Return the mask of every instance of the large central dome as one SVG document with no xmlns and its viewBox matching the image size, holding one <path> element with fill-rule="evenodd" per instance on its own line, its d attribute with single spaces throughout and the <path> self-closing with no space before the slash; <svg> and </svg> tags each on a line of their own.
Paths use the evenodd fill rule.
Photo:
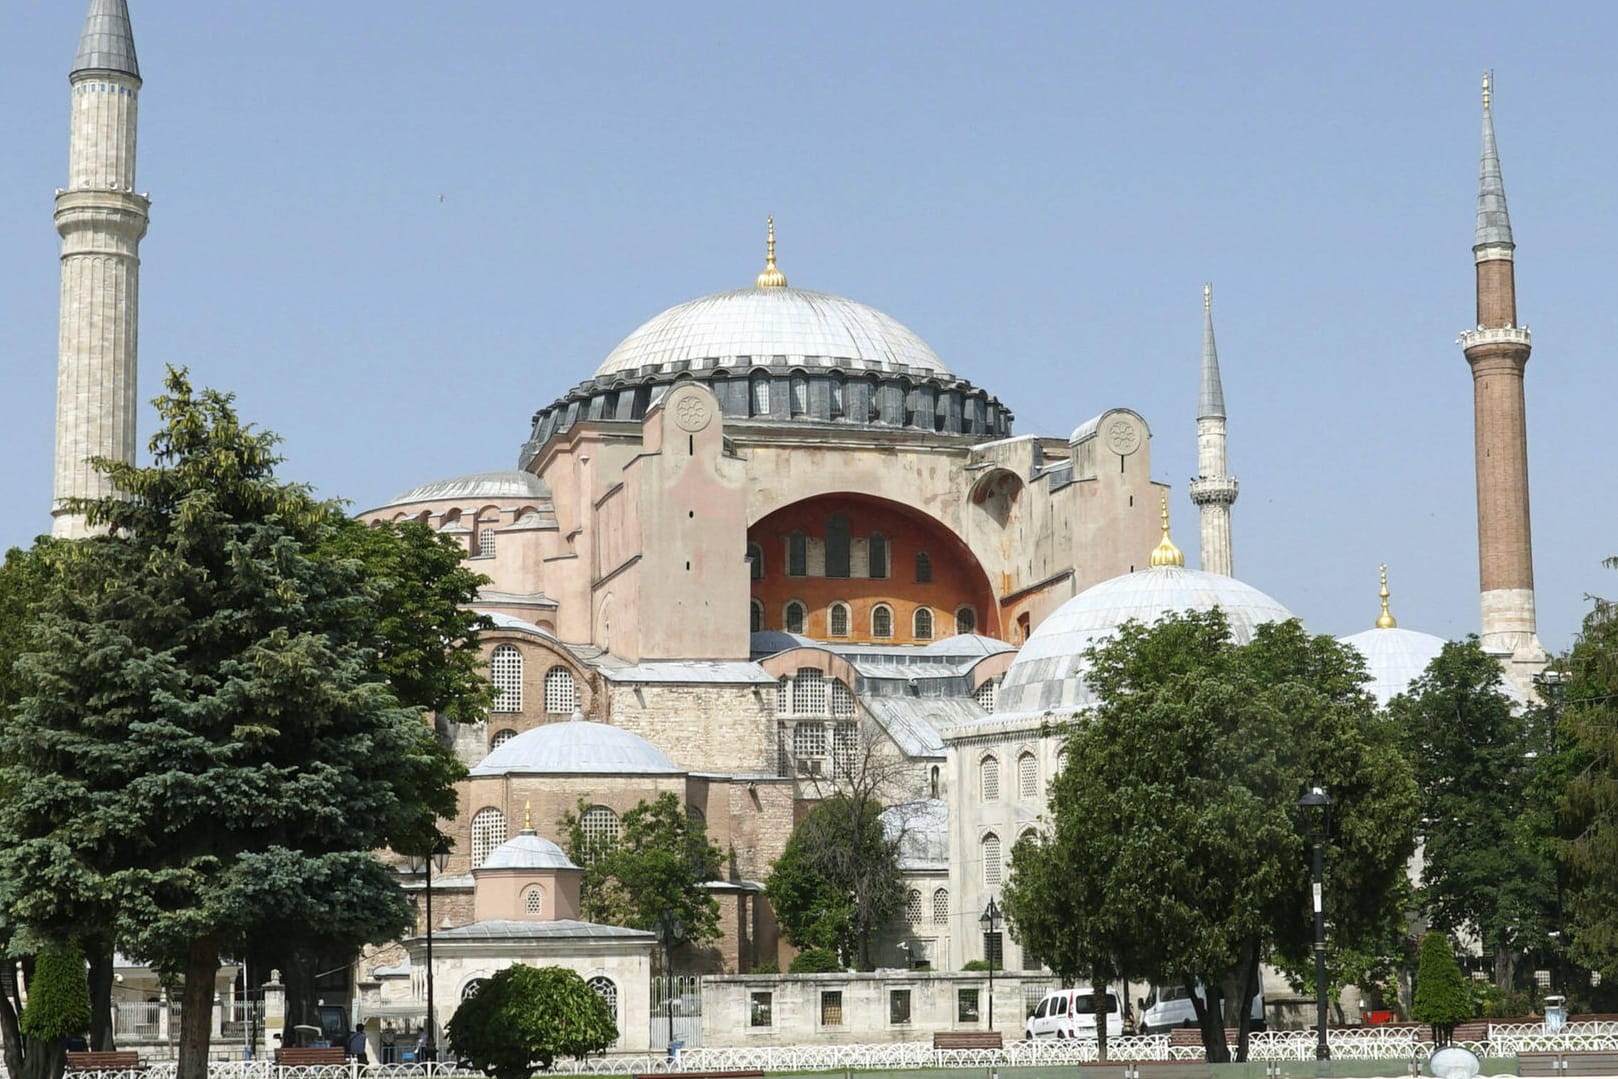
<svg viewBox="0 0 1618 1079">
<path fill-rule="evenodd" d="M 596 371 L 597 376 L 634 371 L 647 366 L 665 370 L 683 361 L 693 369 L 763 365 L 840 366 L 860 370 L 888 371 L 903 366 L 948 376 L 949 371 L 922 338 L 893 318 L 869 306 L 840 297 L 799 289 L 774 286 L 739 289 L 707 296 L 670 308 L 640 326 L 614 349 Z"/>
</svg>

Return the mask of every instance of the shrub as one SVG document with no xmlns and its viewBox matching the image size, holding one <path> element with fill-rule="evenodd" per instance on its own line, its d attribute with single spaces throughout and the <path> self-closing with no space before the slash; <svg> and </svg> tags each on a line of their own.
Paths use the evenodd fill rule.
<svg viewBox="0 0 1618 1079">
<path fill-rule="evenodd" d="M 36 957 L 33 975 L 28 984 L 28 999 L 19 1019 L 20 1032 L 27 1037 L 50 1043 L 87 1032 L 90 1027 L 91 1014 L 84 958 L 76 944 L 66 944 L 45 950 Z"/>
<path fill-rule="evenodd" d="M 1431 1026 L 1435 1044 L 1449 1044 L 1455 1025 L 1474 1016 L 1473 1002 L 1454 955 L 1452 944 L 1445 934 L 1434 932 L 1423 936 L 1420 947 L 1417 981 L 1411 1013 L 1413 1019 Z"/>
<path fill-rule="evenodd" d="M 990 969 L 987 960 L 979 958 L 970 960 L 965 963 L 961 969 L 964 971 L 987 971 Z"/>
<path fill-rule="evenodd" d="M 790 973 L 801 974 L 838 972 L 844 969 L 836 952 L 827 948 L 808 948 L 799 953 L 792 961 L 789 968 Z"/>
<path fill-rule="evenodd" d="M 534 968 L 519 964 L 501 971 L 460 1004 L 445 1031 L 458 1056 L 470 1060 L 473 1067 L 498 1079 L 526 1079 L 538 1068 L 549 1069 L 557 1056 L 580 1057 L 607 1049 L 619 1035 L 608 1004 L 573 971 L 557 967 Z"/>
</svg>

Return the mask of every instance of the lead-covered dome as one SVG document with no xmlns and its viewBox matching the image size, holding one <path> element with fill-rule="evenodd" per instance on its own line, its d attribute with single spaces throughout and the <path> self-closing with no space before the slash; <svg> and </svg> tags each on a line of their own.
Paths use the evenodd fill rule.
<svg viewBox="0 0 1618 1079">
<path fill-rule="evenodd" d="M 416 503 L 447 500 L 526 499 L 544 500 L 551 497 L 548 487 L 539 476 L 521 470 L 500 470 L 465 475 L 431 482 L 418 486 L 391 499 L 383 508 Z"/>
<path fill-rule="evenodd" d="M 655 775 L 678 774 L 678 770 L 663 752 L 646 740 L 626 730 L 580 719 L 549 724 L 516 735 L 495 749 L 469 772 L 472 777 L 518 774 L 604 775 L 625 774 Z"/>
<path fill-rule="evenodd" d="M 946 376 L 950 372 L 920 336 L 881 311 L 846 298 L 789 287 L 772 286 L 739 289 L 707 296 L 670 308 L 646 322 L 624 339 L 597 369 L 596 377 L 648 367 L 666 371 L 681 362 L 693 369 L 763 365 L 838 366 L 859 370 L 891 371 L 906 367 Z"/>
<path fill-rule="evenodd" d="M 1091 646 L 1113 635 L 1123 623 L 1133 619 L 1150 625 L 1165 613 L 1222 608 L 1230 626 L 1232 638 L 1239 643 L 1251 641 L 1259 625 L 1287 620 L 1294 616 L 1282 604 L 1254 587 L 1233 578 L 1174 565 L 1161 565 L 1100 582 L 1064 603 L 1031 634 L 1007 672 L 997 695 L 996 714 L 1086 707 L 1093 701 L 1082 677 L 1084 654 Z"/>
<path fill-rule="evenodd" d="M 1379 705 L 1385 706 L 1392 698 L 1408 691 L 1414 681 L 1422 676 L 1432 661 L 1438 657 L 1447 641 L 1429 633 L 1394 627 L 1378 627 L 1340 638 L 1340 643 L 1353 647 L 1364 657 L 1371 678 L 1366 687 L 1375 697 Z M 1528 702 L 1519 689 L 1503 677 L 1497 687 L 1516 705 L 1525 706 Z"/>
<path fill-rule="evenodd" d="M 494 870 L 532 870 L 575 869 L 579 868 L 556 843 L 538 835 L 533 830 L 525 828 L 522 832 L 508 840 L 490 853 L 474 872 Z"/>
</svg>

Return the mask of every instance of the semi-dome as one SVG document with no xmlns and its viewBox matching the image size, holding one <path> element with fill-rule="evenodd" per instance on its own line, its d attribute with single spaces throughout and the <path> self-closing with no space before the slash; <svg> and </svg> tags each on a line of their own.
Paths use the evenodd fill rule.
<svg viewBox="0 0 1618 1079">
<path fill-rule="evenodd" d="M 1287 620 L 1294 616 L 1282 604 L 1254 587 L 1230 577 L 1167 563 L 1100 582 L 1066 602 L 1040 624 L 1013 661 L 997 694 L 996 714 L 1083 707 L 1093 702 L 1081 674 L 1086 649 L 1114 634 L 1126 620 L 1153 623 L 1165 613 L 1222 608 L 1236 642 L 1247 643 L 1262 624 Z"/>
<path fill-rule="evenodd" d="M 390 500 L 386 505 L 391 506 L 443 500 L 528 499 L 543 500 L 552 497 L 548 487 L 540 477 L 528 472 L 517 470 L 502 470 L 470 474 L 426 483 L 403 493 Z"/>
<path fill-rule="evenodd" d="M 620 774 L 665 775 L 679 773 L 669 758 L 650 742 L 628 731 L 604 724 L 577 719 L 541 726 L 514 736 L 495 749 L 469 772 L 473 777 L 519 774 L 607 775 Z"/>
<path fill-rule="evenodd" d="M 747 367 L 756 364 L 847 367 L 856 370 L 888 371 L 904 366 L 940 375 L 950 374 L 940 359 L 917 334 L 881 311 L 855 301 L 822 293 L 785 287 L 753 287 L 718 293 L 675 306 L 652 318 L 626 337 L 596 370 L 598 376 L 650 367 L 666 370 L 683 361 L 692 368 Z"/>
<path fill-rule="evenodd" d="M 530 870 L 579 869 L 557 844 L 538 835 L 530 829 L 525 829 L 491 852 L 475 871 L 498 870 Z"/>
</svg>

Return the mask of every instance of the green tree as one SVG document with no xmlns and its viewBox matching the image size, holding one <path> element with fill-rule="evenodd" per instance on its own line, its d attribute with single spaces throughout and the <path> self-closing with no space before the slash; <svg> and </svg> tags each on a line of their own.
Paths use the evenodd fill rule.
<svg viewBox="0 0 1618 1079">
<path fill-rule="evenodd" d="M 874 935 L 903 908 L 904 886 L 899 864 L 900 837 L 888 834 L 881 818 L 882 806 L 874 799 L 840 792 L 817 803 L 797 825 L 765 881 L 767 895 L 786 938 L 796 947 L 827 947 L 836 950 L 845 964 L 870 970 L 870 943 Z"/>
<path fill-rule="evenodd" d="M 1431 1025 L 1434 1043 L 1442 1045 L 1450 1043 L 1455 1025 L 1468 1019 L 1474 1014 L 1471 997 L 1454 954 L 1451 940 L 1444 932 L 1430 932 L 1423 937 L 1420 946 L 1417 979 L 1412 1007 L 1412 1019 Z"/>
<path fill-rule="evenodd" d="M 607 1049 L 619 1036 L 610 1005 L 573 971 L 557 967 L 533 968 L 518 964 L 498 972 L 468 998 L 462 1001 L 445 1029 L 456 1054 L 495 1079 L 527 1079 L 537 1068 L 548 1070 L 558 1056 L 578 1058 Z"/>
<path fill-rule="evenodd" d="M 581 819 L 589 805 L 581 799 L 577 812 L 568 812 L 558 823 L 567 835 L 569 857 L 586 869 L 581 885 L 581 913 L 587 920 L 645 930 L 658 931 L 663 913 L 672 914 L 681 927 L 673 944 L 708 941 L 719 935 L 718 904 L 705 885 L 720 878 L 723 867 L 723 853 L 708 841 L 703 823 L 686 813 L 673 793 L 665 791 L 653 803 L 641 802 L 621 816 L 617 839 L 604 845 L 587 842 Z"/>
<path fill-rule="evenodd" d="M 1327 637 L 1309 637 L 1295 621 L 1262 626 L 1248 645 L 1236 646 L 1222 611 L 1169 614 L 1151 627 L 1130 623 L 1088 653 L 1087 682 L 1098 703 L 1067 728 L 1066 765 L 1051 784 L 1049 837 L 1013 852 L 1011 892 L 1023 887 L 1024 865 L 1048 910 L 1033 915 L 1025 898 L 1015 900 L 1016 926 L 1046 960 L 1194 988 L 1200 981 L 1207 995 L 1197 1005 L 1209 1061 L 1229 1059 L 1222 1026 L 1227 1013 L 1238 1026 L 1237 1056 L 1245 1056 L 1248 1017 L 1263 959 L 1297 971 L 1311 962 L 1312 906 L 1306 839 L 1312 824 L 1295 803 L 1303 789 L 1321 784 L 1334 800 L 1326 898 L 1335 954 L 1381 935 L 1400 911 L 1398 882 L 1413 846 L 1416 794 L 1394 732 L 1363 688 L 1364 668 L 1359 655 Z M 1080 926 L 1085 940 L 1065 945 L 1058 938 L 1062 924 Z M 1086 882 L 1063 888 L 1063 870 L 1078 878 L 1080 866 Z"/>
<path fill-rule="evenodd" d="M 83 953 L 75 943 L 47 945 L 29 962 L 28 999 L 18 1018 L 18 1032 L 22 1045 L 19 1068 L 10 1073 L 18 1079 L 56 1079 L 63 1073 L 65 1061 L 65 1039 L 86 1033 L 90 1029 L 91 1013 Z"/>
<path fill-rule="evenodd" d="M 1449 642 L 1407 692 L 1389 703 L 1388 710 L 1402 730 L 1420 794 L 1424 853 L 1420 900 L 1435 928 L 1474 935 L 1494 957 L 1495 982 L 1503 991 L 1513 988 L 1516 960 L 1526 948 L 1543 948 L 1556 924 L 1557 881 L 1548 841 L 1553 822 L 1547 813 L 1529 812 L 1535 765 L 1543 758 L 1529 722 L 1530 714 L 1505 694 L 1498 661 L 1484 653 L 1475 636 L 1463 642 Z"/>
<path fill-rule="evenodd" d="M 88 930 L 111 932 L 123 951 L 184 982 L 178 1077 L 204 1079 L 215 978 L 222 953 L 239 953 L 270 911 L 299 909 L 313 921 L 308 932 L 346 936 L 351 946 L 395 937 L 408 923 L 408 905 L 375 850 L 424 829 L 423 822 L 452 804 L 453 791 L 435 788 L 443 758 L 418 708 L 401 705 L 378 666 L 371 630 L 377 597 L 360 560 L 325 557 L 334 532 L 335 507 L 274 476 L 276 438 L 241 424 L 226 394 L 193 391 L 184 372 L 169 371 L 149 467 L 98 461 L 121 496 L 74 506 L 102 531 L 69 550 L 60 575 L 36 609 L 38 649 L 23 660 L 24 700 L 0 722 L 0 832 L 12 841 L 0 853 L 7 919 L 51 940 Z"/>
</svg>

